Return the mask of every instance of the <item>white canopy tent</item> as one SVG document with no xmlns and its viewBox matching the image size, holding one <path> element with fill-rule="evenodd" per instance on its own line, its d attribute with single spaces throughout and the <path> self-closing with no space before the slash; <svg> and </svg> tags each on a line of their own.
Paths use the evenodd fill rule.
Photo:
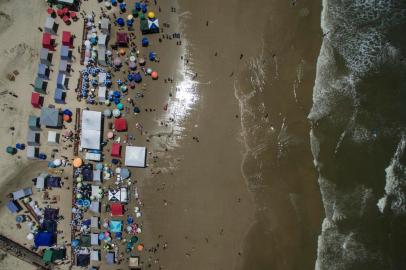
<svg viewBox="0 0 406 270">
<path fill-rule="evenodd" d="M 101 132 L 102 116 L 101 112 L 94 111 L 84 110 L 82 114 L 82 121 L 81 125 L 82 129 L 81 140 L 81 148 L 97 150 L 100 150 Z"/>
<path fill-rule="evenodd" d="M 123 203 L 127 203 L 128 201 L 128 191 L 126 188 L 122 187 L 122 188 L 114 190 L 109 190 L 108 195 L 109 202 L 110 201 L 118 201 Z"/>
<path fill-rule="evenodd" d="M 145 167 L 146 165 L 146 147 L 130 146 L 126 146 L 125 159 L 125 164 L 126 166 L 137 167 Z"/>
</svg>

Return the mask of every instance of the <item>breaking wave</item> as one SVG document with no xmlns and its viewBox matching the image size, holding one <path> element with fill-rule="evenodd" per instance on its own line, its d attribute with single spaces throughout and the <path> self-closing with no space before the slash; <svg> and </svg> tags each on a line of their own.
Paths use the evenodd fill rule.
<svg viewBox="0 0 406 270">
<path fill-rule="evenodd" d="M 400 30 L 406 23 L 406 1 L 372 0 L 323 0 L 323 7 L 321 25 L 324 35 L 323 41 L 317 63 L 317 71 L 313 93 L 313 105 L 308 117 L 312 125 L 310 140 L 315 166 L 319 173 L 319 183 L 325 210 L 325 217 L 318 243 L 318 258 L 315 266 L 316 270 L 367 269 L 401 269 L 392 267 L 399 264 L 399 258 L 388 254 L 384 249 L 392 240 L 385 233 L 385 218 L 394 219 L 406 215 L 406 167 L 402 161 L 406 144 L 404 133 L 406 125 L 405 111 L 399 101 L 405 93 L 405 64 L 401 60 L 404 56 L 403 47 L 405 41 L 400 37 L 404 34 Z"/>
</svg>

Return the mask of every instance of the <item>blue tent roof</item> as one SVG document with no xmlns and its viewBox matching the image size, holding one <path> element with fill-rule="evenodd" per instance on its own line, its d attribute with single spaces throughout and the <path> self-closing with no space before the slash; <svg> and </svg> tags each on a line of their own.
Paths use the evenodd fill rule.
<svg viewBox="0 0 406 270">
<path fill-rule="evenodd" d="M 61 50 L 60 52 L 61 58 L 68 58 L 70 55 L 70 50 L 68 46 L 61 46 Z"/>
<path fill-rule="evenodd" d="M 55 240 L 54 233 L 50 232 L 39 232 L 35 235 L 34 242 L 34 243 L 36 247 L 45 246 L 52 246 L 55 242 Z"/>
<path fill-rule="evenodd" d="M 45 64 L 39 64 L 38 67 L 38 75 L 41 76 L 45 76 L 46 74 L 46 70 L 47 68 Z"/>
<path fill-rule="evenodd" d="M 110 223 L 110 231 L 114 233 L 117 233 L 122 231 L 122 221 L 118 220 L 111 220 Z"/>
<path fill-rule="evenodd" d="M 114 262 L 114 253 L 112 252 L 108 252 L 106 255 L 106 259 L 108 264 L 113 264 Z"/>
<path fill-rule="evenodd" d="M 7 204 L 7 208 L 9 209 L 11 213 L 16 213 L 20 211 L 21 210 L 22 210 L 21 206 L 19 205 L 17 201 L 9 201 Z"/>
</svg>

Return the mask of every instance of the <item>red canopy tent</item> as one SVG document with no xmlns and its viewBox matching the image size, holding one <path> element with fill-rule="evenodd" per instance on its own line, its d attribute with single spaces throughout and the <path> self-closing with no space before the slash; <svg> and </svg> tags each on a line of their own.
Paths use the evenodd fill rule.
<svg viewBox="0 0 406 270">
<path fill-rule="evenodd" d="M 113 157 L 121 157 L 121 144 L 119 143 L 114 143 L 112 144 L 111 155 Z"/>
<path fill-rule="evenodd" d="M 124 209 L 122 208 L 124 208 L 122 204 L 120 203 L 112 203 L 111 208 L 111 215 L 114 217 L 123 216 Z"/>
<path fill-rule="evenodd" d="M 52 50 L 53 48 L 52 49 L 52 44 L 51 39 L 52 41 L 51 34 L 47 33 L 43 33 L 42 44 L 43 48 L 46 48 Z"/>
<path fill-rule="evenodd" d="M 114 127 L 116 131 L 126 131 L 127 129 L 127 123 L 125 119 L 126 118 L 118 118 L 120 119 L 115 119 L 114 123 Z"/>
<path fill-rule="evenodd" d="M 41 98 L 40 94 L 36 92 L 32 92 L 31 99 L 31 103 L 34 108 L 40 108 L 41 106 Z"/>
<path fill-rule="evenodd" d="M 116 39 L 116 44 L 119 46 L 127 46 L 128 44 L 128 37 L 127 33 L 123 32 L 117 32 Z"/>
<path fill-rule="evenodd" d="M 63 45 L 71 47 L 72 45 L 72 37 L 70 32 L 68 31 L 63 31 L 62 36 L 62 45 Z"/>
</svg>

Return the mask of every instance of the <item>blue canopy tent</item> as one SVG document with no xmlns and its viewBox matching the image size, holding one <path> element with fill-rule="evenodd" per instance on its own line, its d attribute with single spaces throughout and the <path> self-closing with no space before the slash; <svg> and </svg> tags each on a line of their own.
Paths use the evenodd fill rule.
<svg viewBox="0 0 406 270">
<path fill-rule="evenodd" d="M 42 224 L 41 225 L 41 230 L 45 232 L 49 232 L 54 233 L 57 231 L 57 224 L 55 220 L 44 220 Z"/>
<path fill-rule="evenodd" d="M 122 230 L 122 221 L 118 220 L 111 220 L 109 225 L 110 229 L 111 232 L 116 233 L 121 232 Z"/>
<path fill-rule="evenodd" d="M 56 188 L 60 188 L 61 186 L 61 179 L 60 177 L 50 176 L 46 181 L 46 186 L 49 187 Z"/>
<path fill-rule="evenodd" d="M 12 200 L 7 203 L 7 207 L 11 213 L 17 213 L 22 210 L 22 208 L 18 202 L 19 201 Z"/>
<path fill-rule="evenodd" d="M 66 94 L 65 93 L 62 89 L 58 88 L 56 88 L 55 91 L 54 95 L 54 99 L 55 103 L 62 104 L 66 103 L 65 102 L 65 98 Z"/>
<path fill-rule="evenodd" d="M 83 180 L 86 181 L 92 181 L 93 179 L 93 170 L 89 168 L 85 168 L 82 170 Z"/>
<path fill-rule="evenodd" d="M 50 232 L 38 232 L 35 236 L 34 241 L 34 245 L 37 247 L 44 246 L 48 246 L 48 247 L 52 246 L 55 242 L 55 237 L 54 233 Z"/>
<path fill-rule="evenodd" d="M 47 80 L 49 79 L 48 74 L 48 67 L 44 64 L 39 64 L 38 67 L 38 77 L 43 79 Z"/>
</svg>

